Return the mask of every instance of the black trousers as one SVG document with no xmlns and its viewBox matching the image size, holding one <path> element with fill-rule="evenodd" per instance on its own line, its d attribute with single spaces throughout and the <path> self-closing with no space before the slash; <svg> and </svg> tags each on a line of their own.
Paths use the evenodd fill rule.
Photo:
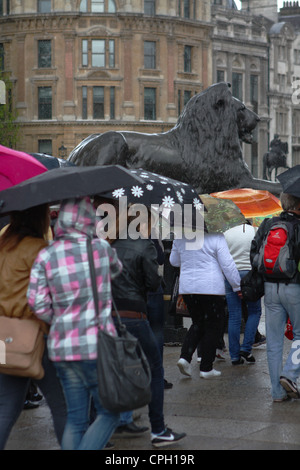
<svg viewBox="0 0 300 470">
<path fill-rule="evenodd" d="M 192 320 L 192 324 L 186 335 L 181 351 L 181 357 L 190 362 L 200 340 L 201 342 L 201 356 L 200 371 L 207 372 L 212 370 L 218 343 L 223 330 L 225 314 L 225 296 L 211 295 L 190 294 L 188 295 L 182 295 L 189 311 Z"/>
</svg>

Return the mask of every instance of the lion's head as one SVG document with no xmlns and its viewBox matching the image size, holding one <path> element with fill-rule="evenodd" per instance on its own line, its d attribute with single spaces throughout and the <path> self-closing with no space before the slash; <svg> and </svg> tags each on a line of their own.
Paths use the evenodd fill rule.
<svg viewBox="0 0 300 470">
<path fill-rule="evenodd" d="M 237 122 L 239 137 L 244 143 L 252 144 L 253 140 L 253 131 L 256 127 L 260 119 L 258 115 L 254 112 L 248 108 L 238 99 L 233 97 L 233 101 L 237 114 Z"/>
<path fill-rule="evenodd" d="M 223 82 L 213 85 L 193 97 L 187 104 L 182 114 L 179 118 L 176 126 L 181 153 L 188 175 L 188 179 L 196 186 L 201 180 L 201 186 L 207 189 L 214 188 L 224 180 L 225 172 L 231 181 L 233 174 L 238 174 L 237 167 L 246 168 L 243 160 L 240 139 L 251 140 L 251 134 L 259 119 L 257 115 L 246 108 L 244 104 L 233 97 L 230 91 L 230 84 Z"/>
</svg>

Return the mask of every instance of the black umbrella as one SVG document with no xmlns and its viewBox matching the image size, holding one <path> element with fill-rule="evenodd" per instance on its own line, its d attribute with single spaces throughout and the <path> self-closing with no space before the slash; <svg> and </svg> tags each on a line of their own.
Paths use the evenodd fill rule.
<svg viewBox="0 0 300 470">
<path fill-rule="evenodd" d="M 142 180 L 123 167 L 116 165 L 108 165 L 110 166 L 68 167 L 63 167 L 51 170 L 16 185 L 6 190 L 0 191 L 0 215 L 15 211 L 21 211 L 41 204 L 58 202 L 65 199 L 97 194 L 104 191 L 108 191 L 121 186 L 126 187 L 142 183 Z"/>
<path fill-rule="evenodd" d="M 282 173 L 277 177 L 281 184 L 283 189 L 283 192 L 294 196 L 300 198 L 300 165 L 297 165 L 293 167 Z"/>
<path fill-rule="evenodd" d="M 127 197 L 128 202 L 143 204 L 147 206 L 157 204 L 166 208 L 172 209 L 176 203 L 182 206 L 189 204 L 196 208 L 204 207 L 203 206 L 202 202 L 195 189 L 189 184 L 141 169 L 129 169 L 130 174 L 140 177 L 141 183 L 135 183 L 130 186 L 125 187 L 121 185 L 101 195 L 114 199 L 118 199 L 123 196 Z"/>
<path fill-rule="evenodd" d="M 68 166 L 75 166 L 74 164 L 70 162 L 50 155 L 39 153 L 31 153 L 33 154 L 29 154 L 32 156 L 45 166 L 48 170 L 51 169 Z"/>
<path fill-rule="evenodd" d="M 129 169 L 130 173 L 139 177 L 143 181 L 140 183 L 135 183 L 126 187 L 122 185 L 118 186 L 107 192 L 101 192 L 101 196 L 117 200 L 122 197 L 127 196 L 127 203 L 142 204 L 148 207 L 159 206 L 160 212 L 165 218 L 170 220 L 172 226 L 181 225 L 196 227 L 200 218 L 199 214 L 202 210 L 206 210 L 204 204 L 192 185 L 141 169 Z M 178 208 L 180 213 L 179 217 L 173 215 Z"/>
</svg>

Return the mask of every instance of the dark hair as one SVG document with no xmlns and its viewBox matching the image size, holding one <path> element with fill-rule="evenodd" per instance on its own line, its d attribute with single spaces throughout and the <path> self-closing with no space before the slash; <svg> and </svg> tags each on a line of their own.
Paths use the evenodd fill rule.
<svg viewBox="0 0 300 470">
<path fill-rule="evenodd" d="M 298 197 L 285 193 L 281 193 L 280 199 L 283 210 L 286 211 L 291 210 L 291 211 L 295 210 L 299 210 L 300 204 L 300 200 Z"/>
<path fill-rule="evenodd" d="M 48 232 L 50 219 L 49 216 L 49 209 L 48 204 L 44 204 L 22 211 L 15 211 L 10 214 L 10 222 L 8 227 L 0 238 L 0 250 L 9 243 L 10 245 L 9 249 L 12 249 L 20 243 L 22 239 L 28 236 L 39 238 L 45 238 Z"/>
</svg>

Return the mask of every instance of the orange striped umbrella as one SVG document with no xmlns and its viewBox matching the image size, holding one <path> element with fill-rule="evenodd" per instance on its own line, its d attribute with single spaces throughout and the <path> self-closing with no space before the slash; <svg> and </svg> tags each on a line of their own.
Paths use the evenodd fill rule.
<svg viewBox="0 0 300 470">
<path fill-rule="evenodd" d="M 211 193 L 211 196 L 218 198 L 232 200 L 240 209 L 243 214 L 246 218 L 256 219 L 255 225 L 259 225 L 263 218 L 278 215 L 282 210 L 280 200 L 268 191 L 264 190 L 257 190 L 246 188 L 241 188 L 220 192 Z"/>
</svg>

